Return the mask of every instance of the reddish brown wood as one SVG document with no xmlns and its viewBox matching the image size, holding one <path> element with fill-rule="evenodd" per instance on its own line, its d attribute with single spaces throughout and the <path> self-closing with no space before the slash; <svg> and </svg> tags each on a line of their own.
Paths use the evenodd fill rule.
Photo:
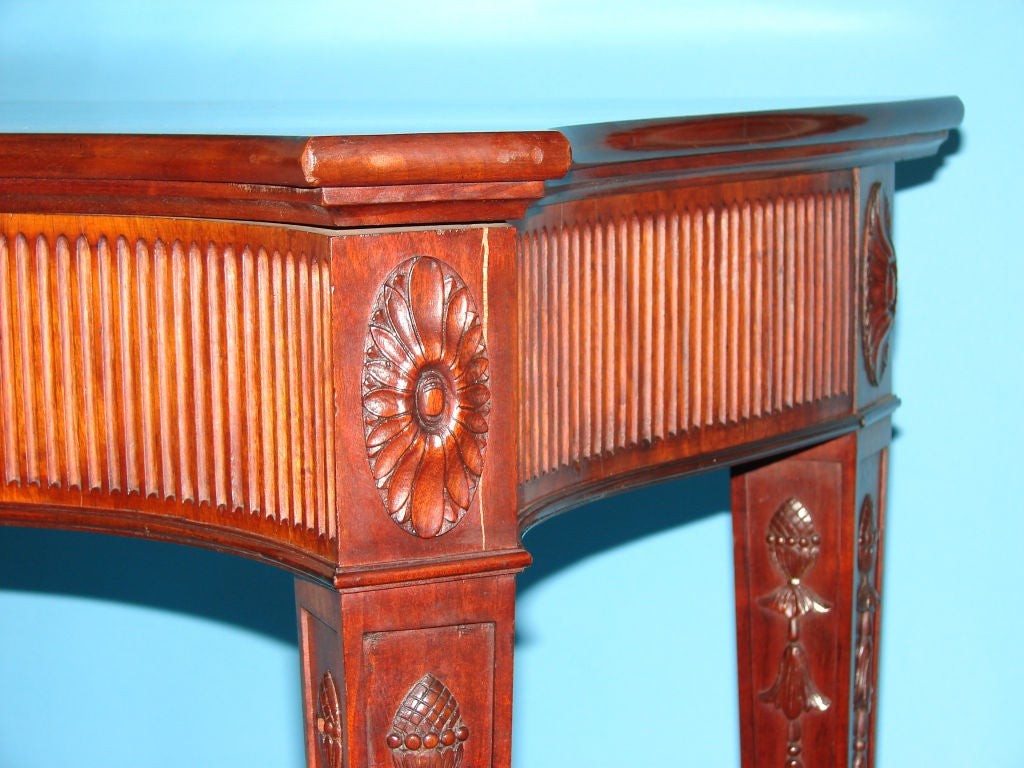
<svg viewBox="0 0 1024 768">
<path fill-rule="evenodd" d="M 883 104 L 728 115 L 619 122 L 569 127 L 561 130 L 572 142 L 573 168 L 567 176 L 550 184 L 546 201 L 608 194 L 613 190 L 664 186 L 668 181 L 683 185 L 701 184 L 716 178 L 777 177 L 803 173 L 879 165 L 934 154 L 946 137 L 948 129 L 961 121 L 964 109 L 957 98 L 943 98 Z"/>
<path fill-rule="evenodd" d="M 563 174 L 568 160 L 568 145 L 557 131 L 528 132 L 297 137 L 116 135 L 7 134 L 0 143 L 0 175 L 6 178 L 220 182 L 291 187 L 375 186 L 456 182 L 484 182 L 542 180 Z"/>
<path fill-rule="evenodd" d="M 84 180 L 71 183 L 50 180 L 0 179 L 0 209 L 12 212 L 95 213 L 230 219 L 330 227 L 435 224 L 520 219 L 528 205 L 543 194 L 543 182 L 508 182 L 414 185 L 410 187 L 371 187 L 307 189 L 215 184 L 192 182 L 104 181 Z"/>
<path fill-rule="evenodd" d="M 340 324 L 351 331 L 334 337 L 333 359 L 337 367 L 335 405 L 338 432 L 351 438 L 337 442 L 338 473 L 348 479 L 339 492 L 339 577 L 373 567 L 472 558 L 488 553 L 510 555 L 520 551 L 516 515 L 516 348 L 500 329 L 515 327 L 515 256 L 513 231 L 506 226 L 414 232 L 372 232 L 332 238 L 333 282 L 346 290 L 334 293 L 334 310 Z M 384 417 L 398 421 L 409 416 L 404 438 L 418 458 L 408 465 L 382 466 L 381 450 L 371 436 Z M 444 388 L 442 412 L 433 418 L 419 411 L 417 390 L 433 381 Z M 419 526 L 412 508 L 424 503 L 425 518 L 437 523 L 433 510 L 441 511 L 438 531 Z M 394 385 L 382 385 L 374 375 L 377 361 L 391 366 Z M 417 269 L 431 269 L 427 284 L 419 285 Z M 463 468 L 466 486 L 456 488 Z M 405 473 L 411 474 L 419 490 L 413 489 Z M 395 362 L 387 363 L 384 350 L 389 350 Z M 428 283 L 440 277 L 444 287 Z M 452 357 L 455 342 L 460 350 Z"/>
<path fill-rule="evenodd" d="M 832 172 L 779 180 L 721 183 L 569 201 L 541 207 L 521 225 L 520 338 L 524 350 L 531 350 L 524 372 L 520 471 L 524 525 L 585 499 L 634 474 L 681 473 L 718 461 L 725 450 L 732 459 L 819 439 L 852 413 L 854 357 L 853 345 L 856 181 L 852 173 Z"/>
<path fill-rule="evenodd" d="M 0 138 L 0 211 L 16 212 L 98 213 L 218 218 L 329 226 L 406 225 L 515 219 L 521 217 L 527 205 L 544 194 L 543 180 L 563 176 L 569 164 L 569 146 L 559 132 L 540 132 L 290 138 L 227 136 L 6 135 Z"/>
<path fill-rule="evenodd" d="M 0 523 L 77 528 L 188 542 L 267 560 L 296 572 L 309 765 L 507 766 L 510 753 L 514 575 L 531 560 L 518 539 L 523 528 L 595 497 L 714 466 L 733 465 L 743 766 L 869 765 L 874 730 L 885 456 L 893 398 L 887 338 L 895 310 L 896 270 L 890 230 L 893 161 L 932 152 L 962 113 L 958 100 L 948 99 L 892 105 L 577 127 L 563 132 L 328 138 L 0 136 Z"/>
<path fill-rule="evenodd" d="M 30 524 L 46 514 L 68 526 L 131 532 L 178 540 L 198 540 L 218 548 L 245 551 L 301 571 L 328 577 L 333 573 L 337 538 L 333 422 L 331 282 L 328 238 L 314 233 L 247 225 L 159 219 L 0 215 L 0 407 L 2 426 L 0 502 L 7 516 Z"/>
<path fill-rule="evenodd" d="M 460 523 L 472 501 L 483 472 L 491 406 L 489 363 L 483 332 L 483 320 L 472 293 L 457 272 L 440 259 L 414 255 L 397 266 L 385 280 L 376 297 L 365 344 L 362 395 L 367 456 L 382 499 L 395 522 L 410 533 L 425 538 L 441 535 Z"/>
<path fill-rule="evenodd" d="M 660 119 L 616 122 L 559 129 L 571 140 L 575 166 L 587 166 L 654 157 L 680 157 L 749 151 L 753 154 L 780 147 L 806 147 L 811 154 L 828 145 L 884 141 L 892 145 L 918 146 L 912 151 L 927 151 L 927 145 L 920 145 L 921 137 L 946 131 L 963 117 L 962 105 L 956 98 L 937 98 L 891 103 Z"/>
<path fill-rule="evenodd" d="M 439 581 L 396 584 L 378 589 L 337 591 L 297 580 L 296 586 L 305 697 L 308 765 L 328 767 L 332 756 L 319 727 L 318 692 L 328 671 L 337 682 L 340 698 L 350 702 L 340 731 L 332 733 L 349 765 L 394 765 L 404 768 L 422 765 L 510 766 L 511 743 L 511 698 L 514 598 L 514 578 L 510 573 L 454 581 Z M 414 723 L 407 704 L 410 693 L 435 703 L 453 698 L 459 707 L 457 717 L 427 707 L 423 721 Z"/>
<path fill-rule="evenodd" d="M 890 332 L 894 322 L 897 293 L 896 285 L 897 277 L 894 247 L 891 240 L 891 216 L 887 197 L 880 182 L 875 182 L 871 187 L 866 206 L 864 228 L 862 235 L 862 267 L 863 272 L 861 297 L 862 307 L 862 343 L 865 371 L 869 382 L 874 386 L 878 386 L 887 366 Z"/>
<path fill-rule="evenodd" d="M 884 468 L 891 427 L 886 417 L 857 432 L 783 458 L 733 470 L 733 502 L 743 768 L 775 766 L 848 765 L 861 767 L 868 765 L 875 704 L 877 665 L 877 617 L 880 576 L 877 557 L 884 514 Z"/>
</svg>

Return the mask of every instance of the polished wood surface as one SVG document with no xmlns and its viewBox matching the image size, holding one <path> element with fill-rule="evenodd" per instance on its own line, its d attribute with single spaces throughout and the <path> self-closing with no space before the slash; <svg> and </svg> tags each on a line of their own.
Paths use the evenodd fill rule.
<svg viewBox="0 0 1024 768">
<path fill-rule="evenodd" d="M 5 135 L 0 143 L 0 210 L 7 212 L 61 212 L 193 217 L 329 226 L 365 226 L 490 221 L 520 218 L 528 204 L 543 194 L 543 181 L 564 174 L 569 162 L 569 144 L 560 133 L 538 132 L 287 138 L 234 136 Z"/>
<path fill-rule="evenodd" d="M 0 521 L 10 524 L 88 529 L 192 543 L 261 559 L 295 571 L 309 765 L 509 765 L 515 573 L 530 562 L 520 532 L 562 510 L 620 490 L 718 466 L 732 466 L 743 766 L 869 765 L 874 728 L 886 455 L 892 409 L 888 341 L 896 305 L 896 263 L 890 235 L 894 161 L 932 154 L 963 112 L 956 98 L 902 104 L 582 126 L 557 132 L 299 138 L 15 135 L 0 139 Z"/>
</svg>

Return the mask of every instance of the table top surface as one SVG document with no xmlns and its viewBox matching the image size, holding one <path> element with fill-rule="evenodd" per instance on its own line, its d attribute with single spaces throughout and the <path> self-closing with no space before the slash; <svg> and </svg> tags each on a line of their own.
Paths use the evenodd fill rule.
<svg viewBox="0 0 1024 768">
<path fill-rule="evenodd" d="M 0 197 L 9 211 L 29 212 L 173 215 L 327 227 L 436 224 L 519 219 L 531 203 L 611 191 L 625 180 L 630 185 L 670 177 L 689 184 L 727 176 L 747 178 L 826 171 L 932 155 L 963 115 L 960 99 L 948 97 L 891 103 L 598 123 L 541 131 L 528 131 L 310 136 L 247 136 L 243 135 L 0 133 Z"/>
<path fill-rule="evenodd" d="M 297 136 L 261 136 L 219 133 L 132 133 L 32 131 L 32 125 L 54 125 L 41 120 L 6 121 L 0 125 L 0 175 L 37 178 L 84 178 L 235 182 L 309 187 L 364 183 L 372 176 L 374 183 L 402 183 L 466 179 L 467 171 L 489 180 L 549 178 L 565 161 L 566 139 L 571 145 L 573 166 L 780 148 L 871 142 L 947 130 L 960 122 L 964 110 L 958 98 L 947 97 L 887 103 L 592 123 L 547 130 L 410 132 L 396 131 L 373 133 L 355 130 L 345 135 Z"/>
</svg>

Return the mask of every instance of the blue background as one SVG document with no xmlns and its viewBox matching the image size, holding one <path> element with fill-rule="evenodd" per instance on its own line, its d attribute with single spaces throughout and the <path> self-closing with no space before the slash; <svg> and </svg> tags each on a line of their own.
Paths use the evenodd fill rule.
<svg viewBox="0 0 1024 768">
<path fill-rule="evenodd" d="M 1023 767 L 1024 536 L 1021 399 L 1024 283 L 1018 195 L 1024 172 L 1024 3 L 1015 2 L 651 2 L 603 5 L 592 0 L 495 4 L 465 0 L 378 3 L 375 10 L 339 2 L 224 0 L 88 3 L 0 0 L 0 130 L 304 133 L 471 128 L 542 128 L 588 121 L 957 94 L 966 102 L 966 120 L 937 167 L 910 164 L 897 170 L 895 233 L 901 280 L 893 384 L 902 398 L 891 457 L 878 766 Z M 0 767 L 11 768 L 145 766 L 295 766 L 303 762 L 291 577 L 268 567 L 200 550 L 93 535 L 4 529 L 0 531 Z M 601 502 L 543 525 L 525 537 L 538 562 L 521 580 L 518 619 L 514 759 L 517 766 L 738 765 L 728 478 L 718 473 Z"/>
</svg>

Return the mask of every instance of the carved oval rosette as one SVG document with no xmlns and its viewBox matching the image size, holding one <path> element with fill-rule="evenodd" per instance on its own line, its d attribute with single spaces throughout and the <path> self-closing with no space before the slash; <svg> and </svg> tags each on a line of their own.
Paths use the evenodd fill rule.
<svg viewBox="0 0 1024 768">
<path fill-rule="evenodd" d="M 864 363 L 869 382 L 874 386 L 879 386 L 887 364 L 890 331 L 894 323 L 897 296 L 897 270 L 895 252 L 891 237 L 891 222 L 888 202 L 885 197 L 880 183 L 875 183 L 870 190 L 866 208 L 863 242 L 862 274 L 862 323 L 861 327 Z"/>
<path fill-rule="evenodd" d="M 481 319 L 467 285 L 453 268 L 438 259 L 417 255 L 399 264 L 386 278 L 373 304 L 365 348 L 362 383 L 365 441 L 371 471 L 385 507 L 395 523 L 411 534 L 428 539 L 445 533 L 458 524 L 470 506 L 483 469 L 490 405 L 488 361 Z"/>
<path fill-rule="evenodd" d="M 318 692 L 315 724 L 322 762 L 329 768 L 342 768 L 342 725 L 340 705 L 336 685 L 329 670 L 322 676 Z"/>
<path fill-rule="evenodd" d="M 459 705 L 454 695 L 441 680 L 428 673 L 412 686 L 399 706 L 393 719 L 391 730 L 385 741 L 390 750 L 395 768 L 460 768 L 464 755 L 464 743 L 469 737 L 469 730 L 462 719 Z"/>
</svg>

